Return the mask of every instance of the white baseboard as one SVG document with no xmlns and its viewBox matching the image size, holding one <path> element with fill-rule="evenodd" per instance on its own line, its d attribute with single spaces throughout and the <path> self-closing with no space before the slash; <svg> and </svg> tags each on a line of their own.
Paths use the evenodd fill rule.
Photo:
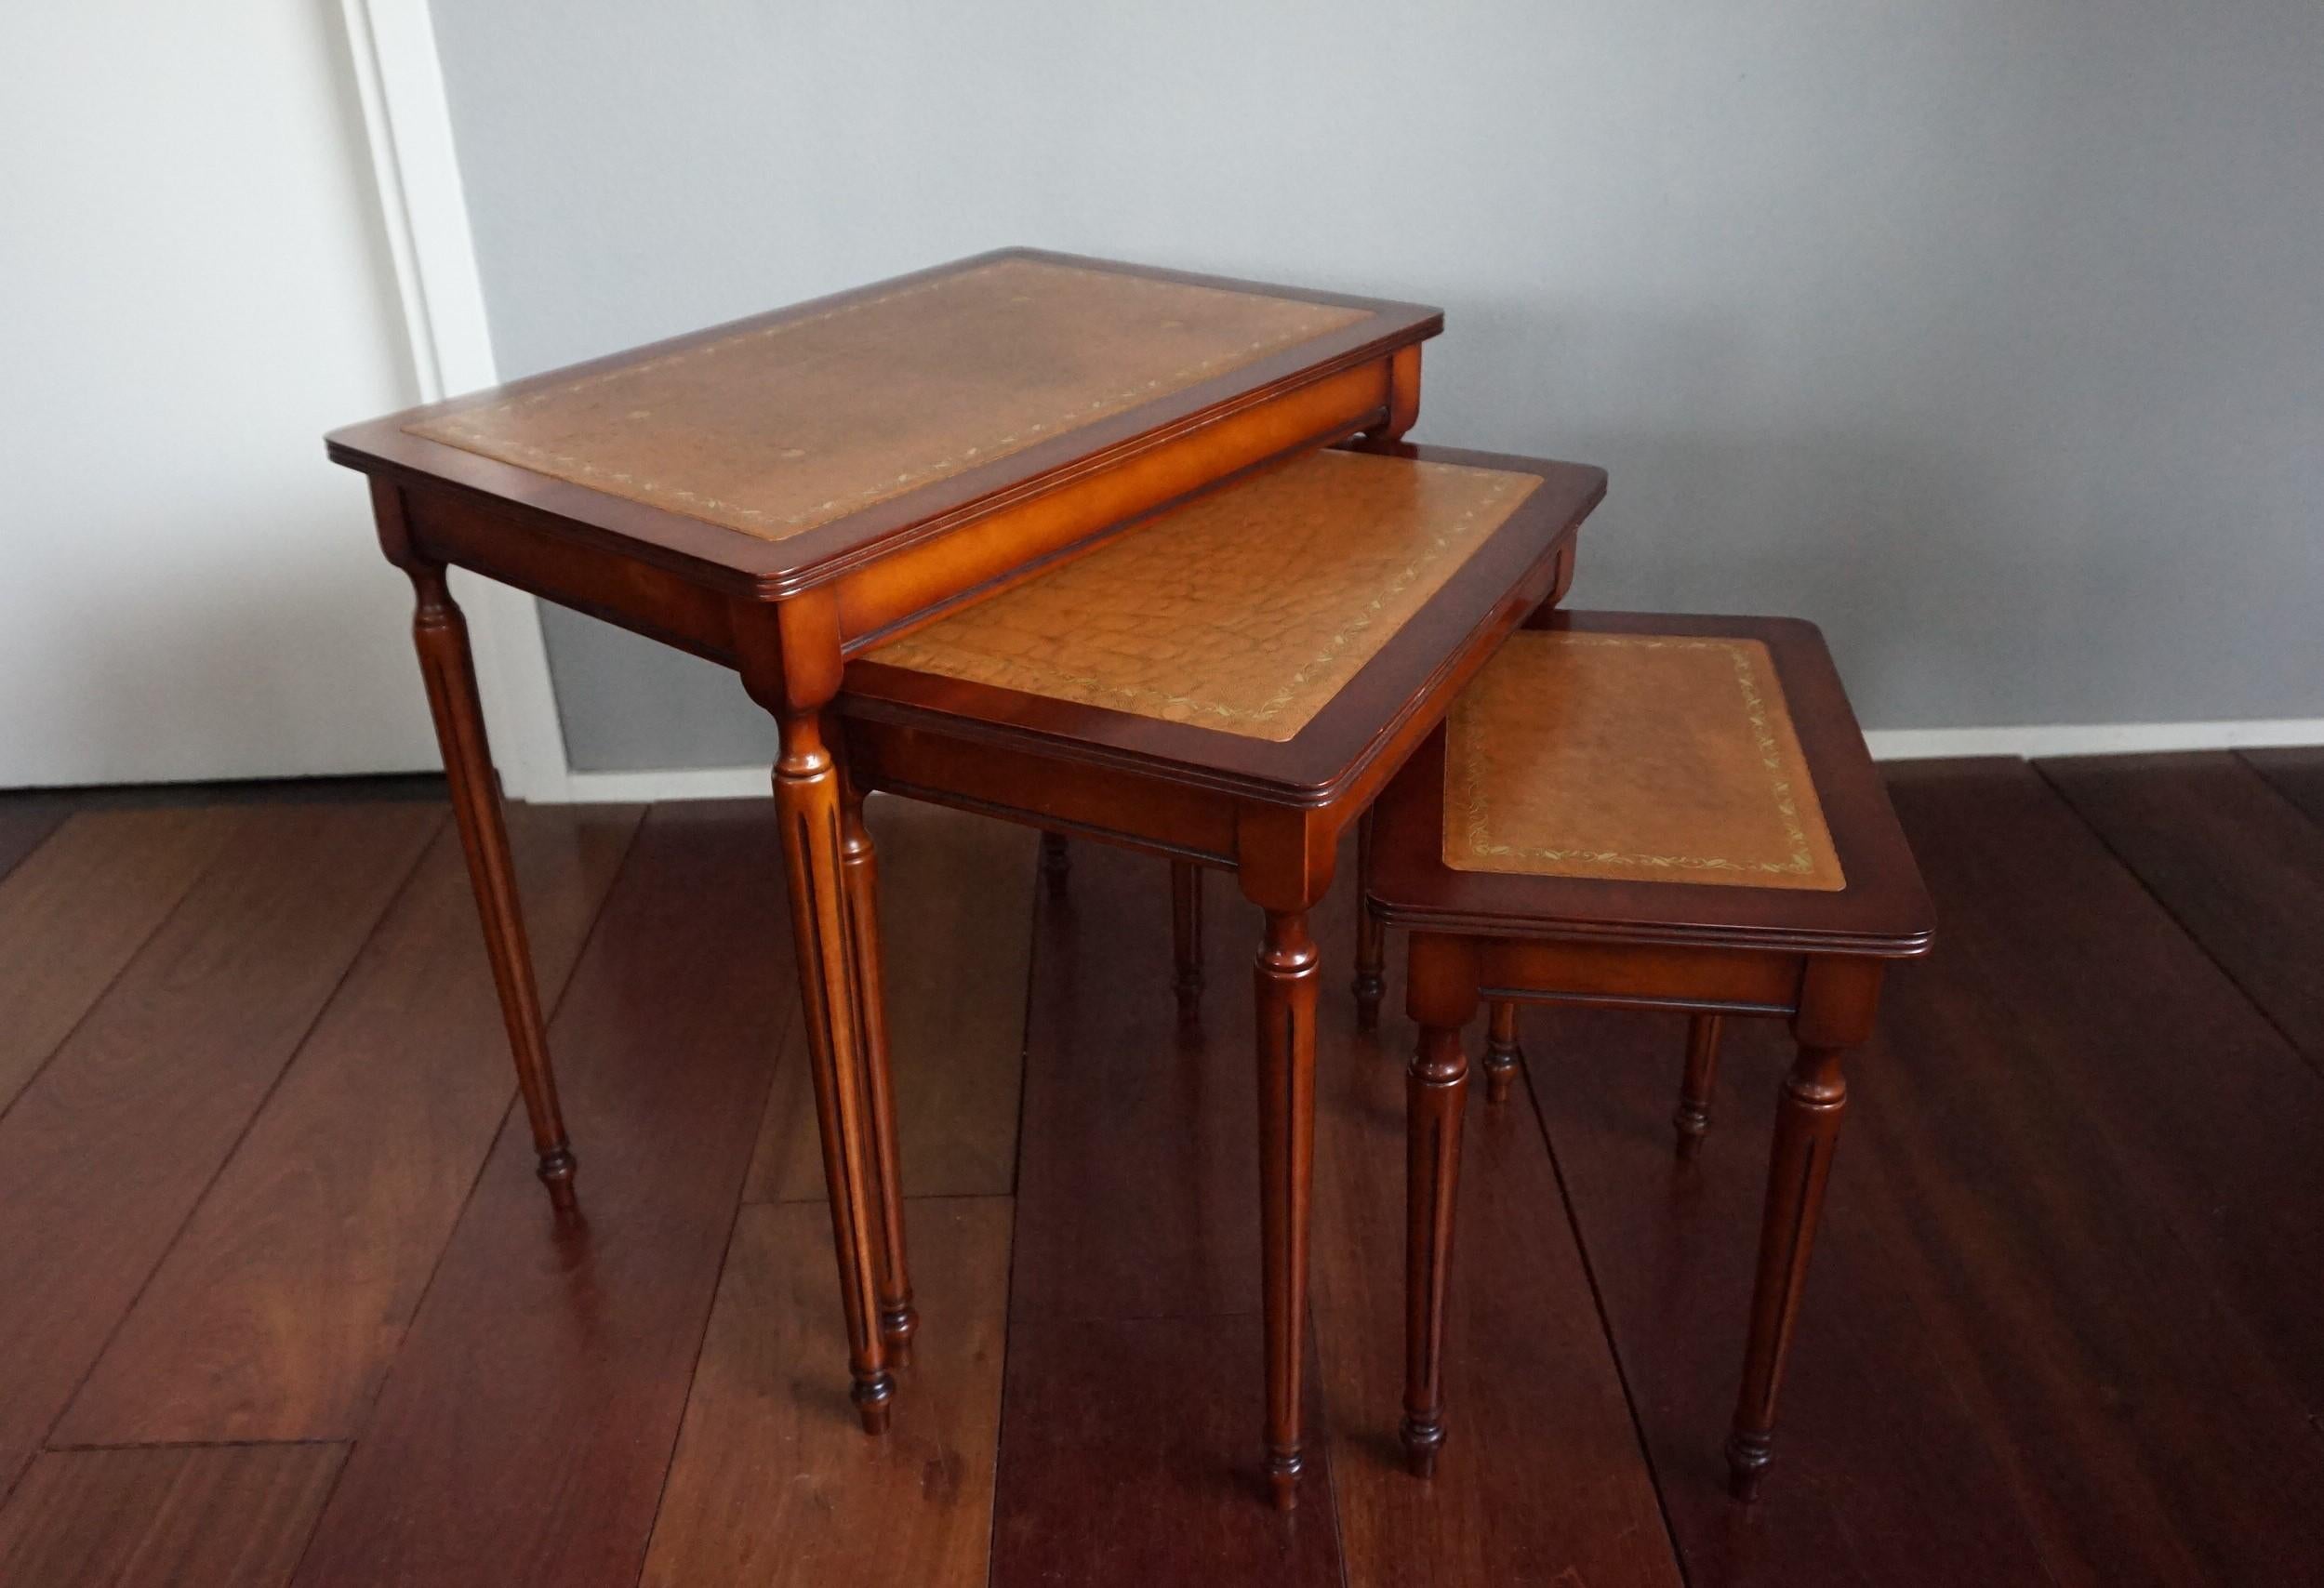
<svg viewBox="0 0 2324 1588">
<path fill-rule="evenodd" d="M 1882 761 L 1989 756 L 2018 757 L 2173 751 L 2288 746 L 2324 746 L 2324 718 L 2193 722 L 2018 726 L 1868 732 L 1866 737 L 1875 758 Z M 770 796 L 770 766 L 604 773 L 575 772 L 565 777 L 562 799 L 549 798 L 545 802 L 621 803 L 704 799 L 757 798 Z"/>
<path fill-rule="evenodd" d="M 1875 758 L 1882 761 L 1988 756 L 2034 757 L 2205 750 L 2247 748 L 2324 745 L 2324 718 L 1870 731 L 1865 735 Z"/>
</svg>

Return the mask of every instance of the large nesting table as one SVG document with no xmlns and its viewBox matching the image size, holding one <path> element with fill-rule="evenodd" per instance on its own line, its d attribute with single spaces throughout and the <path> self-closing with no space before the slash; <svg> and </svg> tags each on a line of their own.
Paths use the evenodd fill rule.
<svg viewBox="0 0 2324 1588">
<path fill-rule="evenodd" d="M 897 1214 L 880 1189 L 893 1181 L 895 1145 L 885 1105 L 871 847 L 828 718 L 847 660 L 1091 551 L 1141 516 L 1281 458 L 1355 437 L 1391 445 L 1415 420 L 1422 342 L 1442 325 L 1431 309 L 1008 249 L 336 431 L 329 456 L 369 476 L 380 546 L 416 588 L 414 633 L 544 1182 L 561 1215 L 575 1209 L 576 1159 L 560 1114 L 463 619 L 446 587 L 445 568 L 462 567 L 734 668 L 780 732 L 773 787 L 781 831 L 857 1407 L 868 1430 L 882 1429 L 913 1327 Z M 1320 839 L 1325 823 L 1253 796 L 1251 820 Z M 1318 877 L 1304 861 L 1262 888 L 1268 899 L 1305 899 Z M 1325 736 L 1290 742 L 1344 747 L 1348 728 L 1328 707 Z M 1414 643 L 1455 642 L 1452 628 L 1414 621 Z"/>
</svg>

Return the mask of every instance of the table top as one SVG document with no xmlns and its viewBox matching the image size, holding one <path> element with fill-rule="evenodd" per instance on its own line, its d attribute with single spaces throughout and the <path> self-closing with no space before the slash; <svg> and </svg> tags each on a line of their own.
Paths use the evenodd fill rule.
<svg viewBox="0 0 2324 1588">
<path fill-rule="evenodd" d="M 1829 655 L 1813 626 L 1792 618 L 1559 611 L 1543 629 L 1513 635 L 1388 787 L 1374 809 L 1372 901 L 1385 920 L 1409 927 L 1481 934 L 1910 957 L 1929 949 L 1934 913 Z M 1598 699 L 1574 699 L 1593 665 L 1632 675 Z M 1475 757 L 1486 734 L 1499 741 L 1481 764 Z"/>
<path fill-rule="evenodd" d="M 964 520 L 983 501 L 1015 501 L 1037 483 L 1255 395 L 1378 356 L 1441 327 L 1435 310 L 1015 249 L 963 261 L 334 432 L 331 455 L 356 468 L 451 482 L 762 577 L 797 585 L 934 519 Z"/>
<path fill-rule="evenodd" d="M 866 654 L 849 666 L 839 709 L 892 720 L 916 713 L 953 733 L 1048 742 L 1056 750 L 1100 761 L 1131 761 L 1278 794 L 1328 795 L 1399 722 L 1474 634 L 1496 619 L 1528 574 L 1541 568 L 1603 494 L 1603 471 L 1583 466 L 1434 447 L 1398 447 L 1395 457 L 1330 449 L 1299 457 L 1194 501 L 1158 513 L 1081 559 Z"/>
<path fill-rule="evenodd" d="M 1768 643 L 1756 638 L 1720 635 L 1600 632 L 1572 629 L 1513 634 L 1448 713 L 1442 860 L 1455 870 L 1837 892 L 1847 883 Z"/>
</svg>

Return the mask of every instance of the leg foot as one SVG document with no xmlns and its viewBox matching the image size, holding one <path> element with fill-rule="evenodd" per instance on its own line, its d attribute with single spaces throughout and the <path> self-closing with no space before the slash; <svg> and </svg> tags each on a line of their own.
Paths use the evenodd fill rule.
<svg viewBox="0 0 2324 1588">
<path fill-rule="evenodd" d="M 1437 1457 L 1444 1439 L 1444 1432 L 1441 1422 L 1427 1422 L 1416 1420 L 1409 1414 L 1402 1419 L 1400 1428 L 1400 1436 L 1404 1449 L 1408 1472 L 1416 1478 L 1430 1479 L 1435 1476 Z"/>
<path fill-rule="evenodd" d="M 1733 1499 L 1747 1503 L 1757 1500 L 1763 1474 L 1772 1461 L 1772 1439 L 1764 1436 L 1748 1436 L 1738 1433 L 1730 1436 L 1725 1451 L 1729 1466 L 1729 1490 Z"/>
<path fill-rule="evenodd" d="M 1271 1502 L 1276 1510 L 1286 1513 L 1295 1510 L 1297 1503 L 1297 1483 L 1304 1465 L 1304 1459 L 1297 1451 L 1286 1453 L 1270 1452 L 1266 1465 Z"/>
<path fill-rule="evenodd" d="M 1708 1128 L 1722 1026 L 1720 1015 L 1700 1013 L 1691 1019 L 1680 1101 L 1674 1116 L 1677 1153 L 1680 1160 L 1691 1161 L 1696 1157 Z"/>
<path fill-rule="evenodd" d="M 1518 1036 L 1518 1006 L 1514 1001 L 1505 1000 L 1490 1003 L 1489 1030 L 1485 1061 L 1488 1104 L 1496 1105 L 1505 1102 L 1509 1094 L 1513 1079 L 1523 1056 Z"/>
<path fill-rule="evenodd" d="M 896 1384 L 891 1375 L 883 1371 L 870 1380 L 858 1380 L 851 1386 L 850 1398 L 857 1409 L 865 1434 L 874 1436 L 883 1436 L 890 1428 Z"/>
</svg>

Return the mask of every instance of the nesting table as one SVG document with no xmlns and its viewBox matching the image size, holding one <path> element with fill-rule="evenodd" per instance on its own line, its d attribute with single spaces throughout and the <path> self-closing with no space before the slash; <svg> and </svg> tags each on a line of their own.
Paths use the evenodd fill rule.
<svg viewBox="0 0 2324 1588">
<path fill-rule="evenodd" d="M 1304 919 L 1330 879 L 1334 844 L 1498 640 L 1570 570 L 1572 530 L 1603 486 L 1596 470 L 1397 446 L 1418 412 L 1421 344 L 1442 322 L 1425 308 L 1010 249 L 333 432 L 330 457 L 369 476 L 380 546 L 416 588 L 415 637 L 544 1182 L 559 1212 L 574 1209 L 577 1163 L 559 1110 L 463 622 L 445 578 L 458 565 L 731 668 L 780 730 L 773 776 L 850 1356 L 853 1398 L 868 1431 L 882 1430 L 916 1322 L 907 1278 L 882 1017 L 872 848 L 859 815 L 865 789 L 888 787 L 1234 868 L 1267 913 L 1259 1058 L 1267 1122 L 1270 1470 L 1285 1501 L 1299 1466 L 1296 1420 L 1315 959 Z M 1348 573 L 1282 640 L 1335 658 L 1237 728 L 1130 708 L 1115 695 L 1042 696 L 1003 672 L 944 670 L 976 613 L 1031 578 L 1014 620 L 1076 623 L 1055 593 L 1084 565 L 1138 576 L 1130 534 L 1200 530 L 1204 504 L 1259 490 L 1320 468 L 1324 489 L 1297 528 L 1299 558 Z M 1449 501 L 1460 544 L 1401 548 L 1414 577 L 1384 592 L 1334 527 L 1439 522 Z M 1318 453 L 1358 437 L 1369 454 Z"/>
</svg>

